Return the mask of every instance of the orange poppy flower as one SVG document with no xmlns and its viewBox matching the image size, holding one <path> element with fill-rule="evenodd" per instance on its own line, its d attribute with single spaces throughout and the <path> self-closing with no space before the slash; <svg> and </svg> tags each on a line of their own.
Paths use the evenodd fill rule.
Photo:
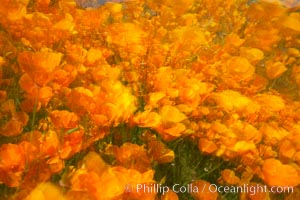
<svg viewBox="0 0 300 200">
<path fill-rule="evenodd" d="M 282 75 L 284 72 L 288 70 L 286 66 L 283 63 L 279 62 L 271 63 L 273 62 L 267 62 L 266 65 L 266 72 L 269 79 L 275 79 Z"/>
<path fill-rule="evenodd" d="M 49 166 L 44 159 L 37 159 L 28 165 L 27 164 L 28 168 L 26 168 L 26 174 L 25 172 L 22 181 L 22 186 L 25 186 L 25 188 L 28 188 L 36 186 L 39 183 L 49 181 L 53 173 L 50 171 L 50 167 Z"/>
<path fill-rule="evenodd" d="M 190 106 L 194 109 L 196 109 L 203 98 L 202 96 L 204 96 L 211 92 L 214 88 L 215 87 L 211 84 L 202 82 L 201 81 L 194 78 L 188 79 L 185 78 L 183 81 L 178 83 L 179 85 L 179 98 L 181 101 L 181 102 Z"/>
<path fill-rule="evenodd" d="M 285 102 L 282 97 L 276 95 L 268 94 L 260 94 L 256 96 L 255 97 L 255 101 L 258 102 L 259 106 L 260 104 L 262 108 L 268 110 L 272 112 L 277 112 L 285 108 Z"/>
<path fill-rule="evenodd" d="M 289 161 L 289 160 L 293 158 L 297 151 L 293 144 L 290 140 L 284 140 L 280 143 L 279 148 L 279 155 L 281 160 Z"/>
<path fill-rule="evenodd" d="M 241 38 L 235 33 L 230 33 L 230 34 L 226 36 L 226 41 L 225 46 L 226 52 L 227 50 L 230 54 L 232 51 L 232 53 L 236 51 L 236 49 L 242 45 L 245 41 L 246 40 Z"/>
<path fill-rule="evenodd" d="M 259 143 L 262 139 L 262 135 L 260 131 L 259 131 L 253 126 L 249 123 L 245 122 L 241 120 L 236 120 L 234 123 L 229 125 L 233 132 L 235 132 L 235 133 L 240 140 L 252 141 L 252 142 L 256 144 Z"/>
<path fill-rule="evenodd" d="M 286 10 L 287 9 L 283 6 L 282 5 L 284 1 L 270 0 L 264 0 L 258 3 L 251 4 L 250 8 L 248 12 L 249 16 L 252 20 L 262 20 L 262 19 L 267 21 L 276 19 L 281 16 L 285 14 Z M 267 13 L 268 10 L 272 10 L 273 12 L 271 13 Z"/>
<path fill-rule="evenodd" d="M 149 147 L 150 153 L 153 157 L 153 159 L 159 163 L 168 163 L 173 161 L 175 157 L 175 156 L 174 152 L 170 149 L 163 143 L 161 141 L 155 140 L 151 140 L 148 144 Z"/>
<path fill-rule="evenodd" d="M 141 127 L 156 127 L 160 125 L 161 123 L 161 116 L 155 112 L 147 111 L 145 111 L 141 113 L 138 113 L 134 116 L 133 121 L 136 124 Z"/>
<path fill-rule="evenodd" d="M 178 26 L 172 31 L 170 31 L 169 35 L 172 47 L 171 48 L 175 50 L 175 51 L 180 49 L 181 51 L 185 50 L 188 54 L 188 56 L 191 52 L 196 51 L 199 46 L 206 46 L 208 43 L 210 34 L 206 32 L 202 29 L 198 27 L 192 26 Z M 193 40 L 194 44 L 192 44 L 188 42 L 192 40 Z M 175 55 L 178 56 L 180 55 Z"/>
<path fill-rule="evenodd" d="M 107 27 L 108 34 L 106 39 L 109 44 L 113 44 L 120 48 L 121 57 L 125 57 L 129 54 L 128 53 L 124 54 L 121 52 L 128 52 L 139 55 L 145 55 L 146 53 L 145 43 L 147 34 L 136 24 L 132 23 L 114 23 Z"/>
<path fill-rule="evenodd" d="M 28 0 L 20 1 L 13 2 L 8 0 L 5 0 L 0 7 L 0 15 L 6 16 L 5 17 L 5 19 L 9 19 L 11 21 L 15 21 L 20 20 L 24 17 L 25 17 L 27 13 L 26 6 L 27 6 L 29 1 Z M 8 15 L 6 12 L 8 8 L 10 11 L 10 13 Z"/>
<path fill-rule="evenodd" d="M 153 187 L 153 186 L 155 182 L 153 179 L 154 175 L 154 171 L 152 170 L 145 171 L 144 173 L 141 173 L 133 169 L 127 169 L 120 167 L 114 167 L 110 170 L 119 178 L 120 183 L 123 187 L 122 186 L 123 192 L 123 199 L 137 199 L 154 200 L 156 199 L 157 191 L 152 190 L 152 192 L 147 192 L 147 187 L 149 188 Z"/>
<path fill-rule="evenodd" d="M 255 73 L 254 78 L 250 83 L 250 87 L 249 85 L 250 90 L 249 90 L 250 92 L 255 94 L 265 89 L 268 83 L 268 80 L 262 76 L 256 74 Z"/>
<path fill-rule="evenodd" d="M 59 156 L 55 156 L 50 158 L 45 162 L 49 165 L 50 172 L 51 171 L 53 173 L 57 173 L 61 172 L 65 165 L 64 166 L 64 161 L 59 158 Z"/>
<path fill-rule="evenodd" d="M 112 124 L 117 125 L 122 121 L 128 121 L 129 119 L 133 114 L 136 109 L 136 97 L 131 94 L 127 91 L 127 87 L 125 90 L 125 88 L 120 91 L 114 95 L 112 99 L 108 98 L 107 101 L 103 107 L 106 112 L 106 114 L 108 118 Z"/>
<path fill-rule="evenodd" d="M 240 193 L 240 200 L 270 200 L 270 194 L 268 190 L 268 188 L 265 192 L 264 189 L 265 186 L 259 183 L 250 182 L 248 185 L 248 188 L 255 188 L 255 192 L 253 189 L 252 191 L 254 192 L 244 192 Z"/>
<path fill-rule="evenodd" d="M 71 110 L 80 115 L 81 115 L 87 112 L 93 112 L 96 108 L 96 104 L 94 101 L 94 96 L 91 90 L 87 89 L 83 87 L 78 87 L 74 89 L 67 95 L 68 97 L 68 105 L 70 106 Z"/>
<path fill-rule="evenodd" d="M 19 145 L 13 144 L 3 144 L 0 148 L 0 166 L 1 170 L 7 171 L 7 172 L 12 170 L 19 171 L 24 169 L 25 165 L 25 160 L 24 153 L 22 149 Z"/>
<path fill-rule="evenodd" d="M 138 199 L 142 198 L 145 199 L 154 200 L 157 193 L 146 193 L 142 191 L 138 192 L 136 188 L 137 184 L 147 184 L 154 183 L 153 178 L 154 172 L 151 170 L 141 173 L 137 171 L 132 169 L 128 169 L 121 167 L 108 167 L 100 176 L 93 171 L 88 171 L 85 169 L 80 169 L 75 172 L 72 176 L 70 181 L 71 183 L 71 189 L 75 191 L 88 191 L 94 198 L 98 200 L 119 199 L 123 199 L 122 196 L 129 198 L 133 198 Z M 127 189 L 132 189 L 129 193 L 125 193 L 129 183 L 131 187 Z"/>
<path fill-rule="evenodd" d="M 186 126 L 184 124 L 180 123 L 173 123 L 169 124 L 164 124 L 156 128 L 155 130 L 157 130 L 165 141 L 170 141 L 175 139 L 179 137 L 183 134 L 186 129 Z"/>
<path fill-rule="evenodd" d="M 266 124 L 263 124 L 259 131 L 263 134 L 264 138 L 264 143 L 270 145 L 277 145 L 279 141 L 280 141 L 285 137 L 291 134 L 290 133 L 290 132 L 283 128 L 278 126 L 278 124 L 274 123 L 270 123 Z"/>
<path fill-rule="evenodd" d="M 76 191 L 86 191 L 95 196 L 95 194 L 97 190 L 97 184 L 98 186 L 101 182 L 101 180 L 99 176 L 94 172 L 89 172 L 85 169 L 79 169 L 74 172 L 73 172 L 71 177 L 70 178 L 71 190 Z M 114 177 L 111 177 L 111 181 L 116 181 Z"/>
<path fill-rule="evenodd" d="M 64 18 L 53 25 L 53 28 L 63 31 L 68 31 L 70 33 L 76 33 L 75 29 L 74 31 L 76 25 L 75 25 L 72 15 L 68 13 L 65 13 L 65 18 Z"/>
<path fill-rule="evenodd" d="M 40 153 L 45 157 L 49 157 L 54 156 L 57 152 L 58 154 L 59 140 L 57 135 L 55 131 L 50 130 L 39 139 L 40 145 Z"/>
<path fill-rule="evenodd" d="M 29 75 L 28 73 L 24 73 L 19 80 L 19 84 L 24 91 L 26 91 L 27 94 L 31 96 L 36 97 L 38 93 L 38 88 L 39 88 Z"/>
<path fill-rule="evenodd" d="M 93 121 L 96 125 L 106 126 L 110 125 L 109 120 L 107 116 L 102 114 L 95 114 L 91 115 L 91 117 Z"/>
<path fill-rule="evenodd" d="M 68 42 L 65 45 L 66 51 L 66 55 L 65 55 L 67 60 L 71 62 L 67 64 L 78 63 L 83 63 L 86 58 L 87 52 L 87 51 L 83 46 L 79 44 L 75 44 Z"/>
<path fill-rule="evenodd" d="M 261 162 L 262 158 L 260 157 L 258 152 L 249 152 L 247 153 L 246 153 L 242 155 L 241 154 L 241 159 L 240 163 L 244 165 L 245 166 L 251 166 L 256 165 L 256 164 Z"/>
<path fill-rule="evenodd" d="M 217 200 L 218 196 L 217 187 L 216 189 L 213 185 L 212 187 L 209 182 L 202 180 L 197 180 L 192 183 L 192 185 L 197 187 L 198 188 L 198 192 L 192 192 L 191 195 L 197 200 Z"/>
<path fill-rule="evenodd" d="M 97 199 L 101 200 L 108 199 L 112 199 L 118 197 L 120 197 L 123 193 L 125 188 L 120 180 L 122 177 L 126 176 L 127 171 L 122 171 L 122 173 L 116 173 L 115 168 L 111 168 L 104 172 L 101 177 L 100 184 L 105 185 L 107 184 L 108 185 L 103 187 L 105 188 L 97 189 L 96 193 Z"/>
<path fill-rule="evenodd" d="M 235 175 L 235 172 L 229 169 L 226 169 L 221 172 L 222 176 L 222 179 L 227 183 L 231 185 L 234 185 L 239 183 L 240 182 L 240 178 Z"/>
<path fill-rule="evenodd" d="M 115 155 L 117 162 L 117 164 L 125 167 L 137 170 L 141 172 L 144 172 L 151 168 L 151 161 L 146 151 L 143 146 L 141 146 L 134 144 L 129 143 L 125 143 L 120 147 L 115 149 Z"/>
<path fill-rule="evenodd" d="M 37 112 L 40 110 L 41 106 L 41 102 L 37 101 L 37 99 L 33 97 L 34 98 L 28 98 L 22 101 L 21 103 L 21 107 L 22 111 L 29 113 L 34 111 Z"/>
<path fill-rule="evenodd" d="M 120 72 L 118 68 L 111 68 L 110 65 L 106 64 L 106 61 L 100 62 L 102 64 L 100 65 L 96 65 L 96 67 L 90 68 L 89 73 L 90 74 L 92 75 L 93 79 L 95 82 L 102 81 L 106 78 L 111 78 L 111 80 L 116 81 L 114 80 L 118 79 L 120 74 L 118 73 Z"/>
<path fill-rule="evenodd" d="M 65 135 L 64 136 L 63 143 L 60 150 L 60 156 L 62 159 L 66 159 L 78 152 L 82 149 L 82 145 L 84 132 L 82 131 L 75 131 L 75 132 Z"/>
<path fill-rule="evenodd" d="M 282 21 L 282 25 L 285 27 L 290 29 L 291 30 L 298 32 L 300 32 L 300 18 L 298 13 L 294 13 L 290 14 L 291 15 L 285 17 Z"/>
<path fill-rule="evenodd" d="M 173 0 L 168 0 L 164 2 L 163 5 L 165 5 L 169 7 L 171 7 L 171 11 L 176 15 L 179 16 L 185 13 L 186 12 L 192 7 L 194 0 L 186 0 L 188 1 L 183 0 L 171 1 Z M 157 1 L 159 5 L 160 4 L 163 2 Z"/>
<path fill-rule="evenodd" d="M 38 148 L 34 145 L 32 141 L 30 142 L 26 141 L 22 141 L 19 145 L 23 150 L 26 154 L 25 153 L 26 162 L 30 162 L 29 163 L 33 161 L 34 159 L 38 158 Z"/>
<path fill-rule="evenodd" d="M 263 51 L 257 48 L 247 48 L 243 47 L 241 48 L 240 49 L 240 54 L 241 56 L 246 58 L 248 59 L 250 63 L 256 63 L 256 62 L 261 60 L 264 58 L 264 54 Z"/>
<path fill-rule="evenodd" d="M 273 186 L 280 186 L 284 187 L 285 186 L 296 186 L 300 184 L 300 168 L 290 164 L 282 164 L 279 160 L 272 158 L 265 160 L 262 167 L 262 177 L 263 179 L 268 185 Z"/>
<path fill-rule="evenodd" d="M 246 141 L 240 140 L 242 141 L 237 141 L 234 145 L 233 147 L 229 147 L 229 149 L 241 155 L 247 152 L 256 152 L 256 148 L 255 144 L 251 141 Z"/>
<path fill-rule="evenodd" d="M 146 101 L 147 103 L 147 107 L 151 108 L 155 108 L 158 107 L 159 103 L 158 102 L 163 99 L 166 95 L 165 93 L 161 92 L 152 92 L 154 93 L 150 93 L 146 94 L 148 95 Z"/>
<path fill-rule="evenodd" d="M 55 127 L 59 129 L 63 128 L 65 129 L 69 129 L 77 127 L 78 123 L 78 117 L 75 113 L 67 111 L 68 110 L 55 110 L 51 112 L 50 115 L 51 120 Z"/>
<path fill-rule="evenodd" d="M 216 144 L 212 141 L 209 140 L 205 138 L 200 138 L 199 142 L 198 147 L 201 152 L 210 154 L 215 152 L 218 148 Z"/>
<path fill-rule="evenodd" d="M 108 165 L 101 157 L 100 155 L 95 152 L 90 152 L 84 157 L 83 162 L 84 166 L 87 170 L 88 171 L 92 171 L 96 173 L 100 176 L 101 176 L 103 172 L 107 170 L 109 166 Z"/>
<path fill-rule="evenodd" d="M 67 64 L 63 66 L 63 69 L 59 69 L 54 71 L 53 78 L 54 76 L 51 86 L 55 90 L 59 89 L 62 87 L 68 87 L 71 82 L 75 80 L 76 77 L 78 72 L 77 71 L 75 68 L 75 66 L 68 64 Z"/>
<path fill-rule="evenodd" d="M 11 120 L 10 120 L 1 127 L 0 128 L 0 134 L 8 137 L 11 136 L 15 136 L 21 134 L 23 130 L 23 128 L 27 123 L 29 119 L 28 115 L 24 112 L 17 112 L 14 116 L 13 115 Z"/>
<path fill-rule="evenodd" d="M 227 73 L 233 78 L 241 81 L 246 80 L 252 79 L 253 76 L 255 72 L 255 68 L 247 59 L 243 57 L 233 56 L 227 61 L 226 66 Z"/>
<path fill-rule="evenodd" d="M 18 56 L 18 62 L 23 70 L 27 73 L 29 74 L 29 75 L 33 80 L 35 82 L 41 86 L 45 86 L 52 78 L 52 74 L 54 71 L 59 65 L 61 61 L 62 55 L 61 53 L 47 52 L 35 52 L 23 51 L 25 52 L 21 52 Z"/>
<path fill-rule="evenodd" d="M 259 154 L 263 159 L 274 158 L 278 156 L 278 153 L 271 148 L 273 147 L 269 146 L 260 144 L 258 147 Z"/>
<path fill-rule="evenodd" d="M 246 109 L 252 102 L 250 98 L 241 94 L 240 92 L 231 90 L 226 90 L 212 95 L 212 98 L 216 101 L 219 106 L 227 111 L 242 111 Z"/>
<path fill-rule="evenodd" d="M 22 175 L 25 168 L 25 154 L 20 146 L 15 144 L 3 144 L 0 148 L 0 182 L 5 184 L 11 187 L 18 187 L 20 184 L 22 179 Z"/>
<path fill-rule="evenodd" d="M 170 89 L 174 85 L 173 80 L 173 71 L 171 67 L 161 67 L 159 68 L 158 68 L 156 73 L 157 74 L 153 75 L 153 83 L 152 83 L 154 91 L 165 91 L 165 92 Z M 149 95 L 149 99 L 151 103 L 151 97 L 154 101 L 152 101 L 155 105 L 155 101 L 156 102 L 163 97 L 163 94 L 154 92 L 156 93 L 150 93 Z"/>
<path fill-rule="evenodd" d="M 106 63 L 106 58 L 111 54 L 107 53 L 110 51 L 104 49 L 94 48 L 93 47 L 89 49 L 87 53 L 86 60 L 86 65 L 92 65 L 96 62 L 102 61 L 100 62 Z"/>
<path fill-rule="evenodd" d="M 7 99 L 7 100 L 1 103 L 0 109 L 1 113 L 10 115 L 10 116 L 15 114 L 16 110 L 16 108 L 15 103 L 13 99 Z"/>
<path fill-rule="evenodd" d="M 281 38 L 279 34 L 279 30 L 270 23 L 266 22 L 267 23 L 263 23 L 255 25 L 250 26 L 248 30 L 246 32 L 250 31 L 251 38 L 248 39 L 248 43 L 253 47 L 255 47 L 261 49 L 265 51 L 271 51 L 274 44 L 276 44 Z M 261 13 L 262 13 L 262 11 L 258 11 Z M 266 12 L 267 14 L 267 11 L 263 11 Z"/>
<path fill-rule="evenodd" d="M 38 95 L 38 99 L 40 103 L 41 101 L 41 104 L 45 106 L 45 104 L 46 106 L 54 94 L 53 93 L 52 88 L 47 86 L 43 86 L 45 87 L 41 87 L 39 90 Z"/>
<path fill-rule="evenodd" d="M 179 197 L 178 196 L 174 191 L 170 190 L 169 191 L 165 193 L 161 196 L 161 200 L 179 200 Z"/>
<path fill-rule="evenodd" d="M 167 106 L 163 106 L 160 110 L 160 112 L 159 112 L 162 118 L 162 121 L 165 123 L 178 123 L 186 119 L 187 117 L 175 107 L 174 106 L 170 106 L 166 105 Z"/>
</svg>

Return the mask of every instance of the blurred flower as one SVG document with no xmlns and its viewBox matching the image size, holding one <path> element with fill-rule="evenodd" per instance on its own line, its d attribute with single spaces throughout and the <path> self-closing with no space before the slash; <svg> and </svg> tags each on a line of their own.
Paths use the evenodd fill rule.
<svg viewBox="0 0 300 200">
<path fill-rule="evenodd" d="M 282 139 L 290 134 L 287 130 L 283 128 L 278 126 L 278 124 L 274 123 L 270 123 L 266 124 L 263 124 L 260 129 L 260 132 L 263 134 L 264 138 L 264 142 L 265 144 L 274 145 L 272 146 L 278 145 L 278 142 L 282 140 Z"/>
<path fill-rule="evenodd" d="M 256 63 L 258 61 L 262 60 L 264 58 L 264 54 L 263 51 L 257 48 L 250 48 L 242 47 L 241 49 L 240 47 L 240 52 L 241 56 L 247 58 L 251 64 Z"/>
<path fill-rule="evenodd" d="M 294 186 L 294 187 L 300 184 L 300 172 L 299 167 L 295 166 L 291 164 L 282 164 L 279 160 L 271 158 L 272 159 L 269 159 L 265 160 L 262 167 L 263 179 L 268 185 L 273 186 L 283 186 L 281 187 L 288 186 Z"/>
<path fill-rule="evenodd" d="M 56 29 L 57 29 L 70 32 L 71 33 L 76 33 L 75 29 L 74 31 L 75 25 L 75 23 L 74 23 L 72 15 L 68 13 L 66 13 L 65 16 L 65 18 L 59 21 L 52 26 Z"/>
<path fill-rule="evenodd" d="M 267 62 L 266 65 L 266 72 L 269 79 L 275 79 L 282 75 L 286 70 L 287 72 L 287 67 L 282 63 L 281 62 L 277 62 L 273 63 Z"/>
<path fill-rule="evenodd" d="M 223 109 L 228 112 L 230 111 L 248 114 L 255 113 L 259 111 L 260 110 L 260 106 L 255 102 L 253 100 L 237 91 L 229 90 L 224 90 L 224 91 L 217 93 L 211 95 L 211 96 L 217 104 L 219 106 Z"/>
<path fill-rule="evenodd" d="M 299 14 L 293 13 L 289 14 L 291 15 L 285 17 L 282 21 L 283 26 L 285 26 L 285 27 L 297 32 L 300 32 L 300 18 Z"/>
<path fill-rule="evenodd" d="M 106 40 L 109 44 L 113 44 L 114 45 L 120 49 L 121 56 L 122 58 L 126 58 L 129 52 L 130 53 L 140 55 L 145 55 L 146 53 L 146 39 L 147 33 L 143 31 L 139 25 L 140 24 L 125 22 L 127 23 L 116 23 L 112 24 L 107 27 L 107 32 L 109 33 L 106 38 Z"/>
<path fill-rule="evenodd" d="M 248 184 L 249 189 L 250 188 L 256 188 L 256 191 L 254 192 L 244 192 L 240 193 L 240 199 L 243 200 L 270 200 L 270 194 L 268 190 L 264 191 L 262 189 L 258 189 L 261 188 L 259 187 L 264 188 L 264 185 L 263 185 L 259 183 L 252 182 Z"/>
<path fill-rule="evenodd" d="M 76 170 L 72 175 L 70 182 L 71 184 L 71 190 L 76 191 L 87 191 L 96 199 L 103 200 L 120 198 L 124 195 L 124 197 L 137 198 L 147 197 L 154 200 L 156 194 L 154 192 L 153 194 L 141 192 L 137 192 L 137 188 L 131 188 L 131 191 L 128 195 L 125 190 L 128 184 L 134 187 L 138 184 L 147 184 L 154 183 L 153 178 L 154 172 L 151 170 L 141 173 L 137 171 L 132 169 L 128 169 L 121 167 L 110 167 L 105 165 L 104 162 L 99 160 L 98 156 L 93 153 L 87 155 L 90 155 L 84 159 L 89 163 L 81 169 Z M 95 158 L 96 160 L 95 164 L 100 164 L 101 174 L 97 173 L 98 170 L 93 161 Z"/>
<path fill-rule="evenodd" d="M 46 183 L 41 183 L 36 186 L 25 199 L 26 200 L 54 200 L 52 199 L 61 200 L 65 200 L 65 199 L 62 192 L 59 187 L 55 186 L 54 184 L 49 182 L 44 182 Z"/>
</svg>

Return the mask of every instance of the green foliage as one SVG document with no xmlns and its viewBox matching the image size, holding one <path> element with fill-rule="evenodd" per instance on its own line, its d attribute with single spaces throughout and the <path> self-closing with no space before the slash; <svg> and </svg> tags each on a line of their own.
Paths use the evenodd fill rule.
<svg viewBox="0 0 300 200">
<path fill-rule="evenodd" d="M 185 186 L 193 182 L 193 181 L 201 179 L 218 185 L 217 180 L 221 175 L 221 170 L 234 167 L 234 164 L 225 161 L 221 158 L 204 155 L 200 152 L 196 143 L 188 138 L 180 138 L 167 144 L 174 152 L 176 156 L 174 162 L 166 164 L 159 164 L 155 166 L 155 178 L 158 183 L 165 179 L 165 182 L 161 184 L 171 187 L 175 184 L 179 184 L 181 186 Z M 233 194 L 227 195 L 224 194 L 221 199 L 228 200 L 238 199 L 237 194 Z M 180 199 L 193 199 L 189 193 L 178 193 Z"/>
</svg>

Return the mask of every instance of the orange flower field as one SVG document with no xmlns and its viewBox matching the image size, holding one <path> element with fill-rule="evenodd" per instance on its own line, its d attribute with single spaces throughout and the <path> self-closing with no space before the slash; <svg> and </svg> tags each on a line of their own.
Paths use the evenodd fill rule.
<svg viewBox="0 0 300 200">
<path fill-rule="evenodd" d="M 236 200 L 300 200 L 300 0 L 43 0 L 0 0 L 0 199 L 21 200 Z"/>
</svg>

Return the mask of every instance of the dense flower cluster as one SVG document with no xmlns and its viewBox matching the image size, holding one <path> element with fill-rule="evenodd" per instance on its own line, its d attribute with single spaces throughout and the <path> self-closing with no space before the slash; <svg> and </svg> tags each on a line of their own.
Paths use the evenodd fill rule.
<svg viewBox="0 0 300 200">
<path fill-rule="evenodd" d="M 102 200 L 133 199 L 155 200 L 180 199 L 173 190 L 162 195 L 155 192 L 138 191 L 135 187 L 128 191 L 125 187 L 140 184 L 149 185 L 157 183 L 164 184 L 167 174 L 159 181 L 155 175 L 156 166 L 172 163 L 177 155 L 169 144 L 175 141 L 189 139 L 196 143 L 200 154 L 212 157 L 217 157 L 234 164 L 232 168 L 222 170 L 216 183 L 225 185 L 264 184 L 270 186 L 294 186 L 294 193 L 285 195 L 286 200 L 300 198 L 300 91 L 300 23 L 299 2 L 291 0 L 260 0 L 256 1 L 240 0 L 127 0 L 121 1 L 53 0 L 2 0 L 0 7 L 0 184 L 19 189 L 6 197 L 12 199 Z M 205 190 L 190 195 L 196 200 L 217 199 L 222 195 Z M 266 199 L 275 198 L 276 194 L 258 193 L 253 195 L 241 194 L 239 199 Z M 201 188 L 210 182 L 199 177 L 189 181 Z"/>
</svg>

